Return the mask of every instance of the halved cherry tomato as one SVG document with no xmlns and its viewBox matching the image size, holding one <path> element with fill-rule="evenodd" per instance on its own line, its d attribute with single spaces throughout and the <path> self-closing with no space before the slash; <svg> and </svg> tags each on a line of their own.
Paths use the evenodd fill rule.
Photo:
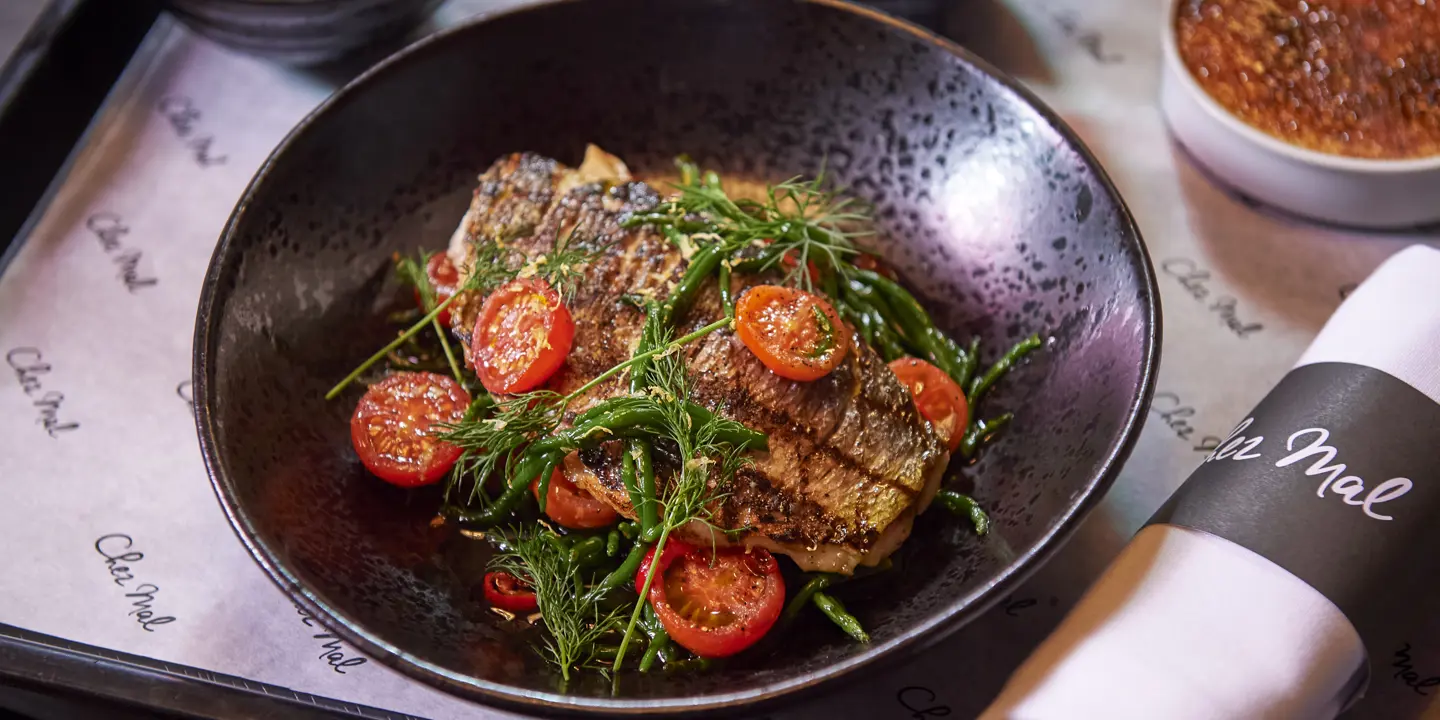
<svg viewBox="0 0 1440 720">
<path fill-rule="evenodd" d="M 458 271 L 444 252 L 433 254 L 426 264 L 426 275 L 435 294 L 435 303 L 439 305 L 449 299 L 455 292 L 459 285 L 460 280 Z M 444 327 L 450 327 L 451 323 L 450 312 L 448 308 L 437 315 L 437 319 Z M 424 306 L 418 288 L 415 292 L 416 303 L 424 310 Z"/>
<path fill-rule="evenodd" d="M 712 658 L 733 655 L 751 646 L 767 633 L 779 617 L 785 601 L 785 585 L 775 558 L 765 549 L 732 547 L 715 550 L 697 547 L 671 540 L 657 565 L 649 596 L 656 613 L 672 640 L 700 656 Z M 644 572 L 654 560 L 654 548 L 642 564 L 637 587 L 643 587 Z M 672 543 L 678 550 L 671 552 Z"/>
<path fill-rule="evenodd" d="M 577 472 L 589 472 L 580 460 L 577 453 L 572 453 L 565 459 L 564 469 L 556 468 L 552 473 L 547 492 L 545 514 L 557 523 L 570 529 L 593 529 L 612 525 L 619 517 L 614 509 L 591 495 L 572 481 L 569 476 Z M 532 493 L 539 499 L 539 478 L 531 484 Z"/>
<path fill-rule="evenodd" d="M 486 600 L 493 606 L 514 613 L 529 613 L 538 610 L 537 596 L 528 585 L 508 572 L 499 571 L 486 573 L 483 579 L 483 590 Z"/>
<path fill-rule="evenodd" d="M 893 281 L 899 278 L 892 268 L 891 268 L 877 257 L 868 253 L 859 253 L 851 263 L 857 268 L 872 271 Z"/>
<path fill-rule="evenodd" d="M 663 568 L 668 568 L 675 559 L 697 547 L 679 540 L 667 539 L 661 561 L 661 570 L 657 571 L 663 573 Z M 645 556 L 636 572 L 635 581 L 635 589 L 638 594 L 644 586 L 645 580 L 655 559 L 655 549 L 653 545 Z M 652 582 L 652 586 L 662 582 L 662 576 L 658 575 Z"/>
<path fill-rule="evenodd" d="M 909 389 L 919 412 L 929 421 L 936 432 L 952 453 L 959 447 L 968 423 L 968 404 L 963 390 L 943 371 L 926 361 L 911 357 L 903 357 L 890 362 L 889 366 L 901 383 Z"/>
<path fill-rule="evenodd" d="M 510 282 L 493 292 L 483 303 L 474 328 L 471 345 L 471 360 L 484 387 L 494 393 L 518 393 L 537 388 L 562 365 L 571 348 L 574 335 L 574 322 L 558 293 L 544 281 L 535 277 Z"/>
<path fill-rule="evenodd" d="M 451 377 L 434 373 L 398 372 L 371 386 L 357 405 L 351 421 L 351 438 L 356 451 L 365 467 L 383 480 L 402 487 L 414 487 L 433 483 L 445 475 L 462 452 L 458 447 L 435 438 L 430 429 L 437 423 L 456 423 L 462 419 L 471 401 L 469 394 Z"/>
<path fill-rule="evenodd" d="M 849 329 L 840 320 L 833 306 L 820 296 L 794 289 L 777 286 L 764 285 L 749 288 L 739 299 L 736 306 L 736 332 L 741 340 L 772 372 L 792 380 L 809 381 L 822 377 L 839 365 L 849 349 L 851 341 Z"/>
</svg>

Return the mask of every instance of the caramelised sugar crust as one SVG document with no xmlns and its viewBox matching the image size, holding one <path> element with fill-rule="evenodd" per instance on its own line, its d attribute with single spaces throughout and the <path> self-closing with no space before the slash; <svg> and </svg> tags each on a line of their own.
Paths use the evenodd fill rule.
<svg viewBox="0 0 1440 720">
<path fill-rule="evenodd" d="M 744 528 L 730 539 L 717 533 L 713 540 L 759 546 L 791 556 L 803 569 L 850 573 L 858 565 L 876 565 L 904 541 L 914 516 L 932 500 L 949 455 L 915 408 L 909 394 L 873 350 L 856 339 L 839 368 L 813 382 L 795 382 L 771 373 L 730 330 L 719 330 L 685 347 L 697 403 L 769 435 L 768 452 L 753 453 L 712 511 L 711 522 L 724 529 Z M 549 387 L 564 394 L 632 356 L 644 322 L 643 312 L 620 298 L 628 294 L 665 298 L 688 264 L 678 248 L 650 228 L 623 229 L 619 223 L 632 212 L 651 209 L 661 198 L 642 182 L 575 183 L 574 172 L 552 160 L 529 154 L 514 154 L 498 160 L 482 177 L 452 257 L 460 256 L 462 272 L 469 272 L 467 246 L 477 238 L 506 242 L 532 260 L 554 248 L 557 237 L 568 237 L 572 246 L 606 247 L 586 266 L 585 277 L 567 303 L 576 325 L 573 349 Z M 627 517 L 636 516 L 620 478 L 617 442 L 568 459 L 575 481 Z M 711 279 L 674 332 L 679 336 L 724 316 L 717 286 Z M 623 373 L 576 398 L 569 410 L 578 413 L 607 398 L 628 393 L 628 380 Z M 481 298 L 457 298 L 459 329 L 472 326 Z M 768 278 L 736 275 L 732 280 L 736 295 Z M 698 523 L 681 531 L 693 540 L 710 542 L 710 529 Z M 656 466 L 663 479 L 667 463 L 660 457 Z"/>
</svg>

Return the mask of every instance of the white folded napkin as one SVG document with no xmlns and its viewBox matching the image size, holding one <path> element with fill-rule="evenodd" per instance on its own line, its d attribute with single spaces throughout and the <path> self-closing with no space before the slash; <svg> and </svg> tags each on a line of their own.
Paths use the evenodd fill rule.
<svg viewBox="0 0 1440 720">
<path fill-rule="evenodd" d="M 1151 525 L 1138 534 L 1055 631 L 1016 672 L 982 719 L 1084 720 L 1088 719 L 1329 718 L 1338 714 L 1366 680 L 1366 651 L 1353 625 L 1330 600 L 1280 566 L 1239 545 L 1204 532 L 1171 525 Z M 1387 372 L 1440 403 L 1440 251 L 1417 245 L 1392 257 L 1358 288 L 1327 323 L 1296 367 L 1332 361 L 1364 365 Z"/>
</svg>

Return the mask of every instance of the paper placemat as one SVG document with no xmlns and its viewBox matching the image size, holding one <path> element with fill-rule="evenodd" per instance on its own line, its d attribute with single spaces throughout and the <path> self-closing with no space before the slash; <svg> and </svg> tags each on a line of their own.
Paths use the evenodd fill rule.
<svg viewBox="0 0 1440 720">
<path fill-rule="evenodd" d="M 222 227 L 252 174 L 289 129 L 336 87 L 332 77 L 277 67 L 228 51 L 163 18 L 136 58 L 54 202 L 0 281 L 0 483 L 0 544 L 13 550 L 0 589 L 0 622 L 67 639 L 402 713 L 431 717 L 514 717 L 429 689 L 360 654 L 302 613 L 270 582 L 237 540 L 216 503 L 197 448 L 189 392 L 192 329 L 201 280 Z M 1228 195 L 1200 174 L 1168 137 L 1156 105 L 1163 4 L 1119 0 L 971 1 L 949 33 L 1026 82 L 1070 123 L 1100 158 L 1136 215 L 1155 262 L 1164 306 L 1164 352 L 1154 407 L 1138 446 L 1113 490 L 1064 550 L 1021 590 L 934 650 L 910 662 L 770 716 L 776 718 L 975 716 L 1126 541 L 1242 415 L 1285 373 L 1347 292 L 1386 257 L 1422 237 L 1364 236 L 1319 229 L 1272 216 Z M 1440 717 L 1440 621 L 1370 651 L 1377 672 L 1368 697 L 1350 717 Z M 511 0 L 473 0 L 443 5 L 436 26 L 518 4 Z"/>
</svg>

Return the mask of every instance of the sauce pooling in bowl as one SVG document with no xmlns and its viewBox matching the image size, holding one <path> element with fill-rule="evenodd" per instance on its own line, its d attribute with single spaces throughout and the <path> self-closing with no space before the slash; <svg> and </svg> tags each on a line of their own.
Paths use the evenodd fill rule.
<svg viewBox="0 0 1440 720">
<path fill-rule="evenodd" d="M 1326 153 L 1371 159 L 1405 159 L 1440 155 L 1440 5 L 1440 0 L 1182 0 L 1176 20 L 1177 44 L 1182 61 L 1206 92 L 1243 121 L 1291 144 Z"/>
</svg>

